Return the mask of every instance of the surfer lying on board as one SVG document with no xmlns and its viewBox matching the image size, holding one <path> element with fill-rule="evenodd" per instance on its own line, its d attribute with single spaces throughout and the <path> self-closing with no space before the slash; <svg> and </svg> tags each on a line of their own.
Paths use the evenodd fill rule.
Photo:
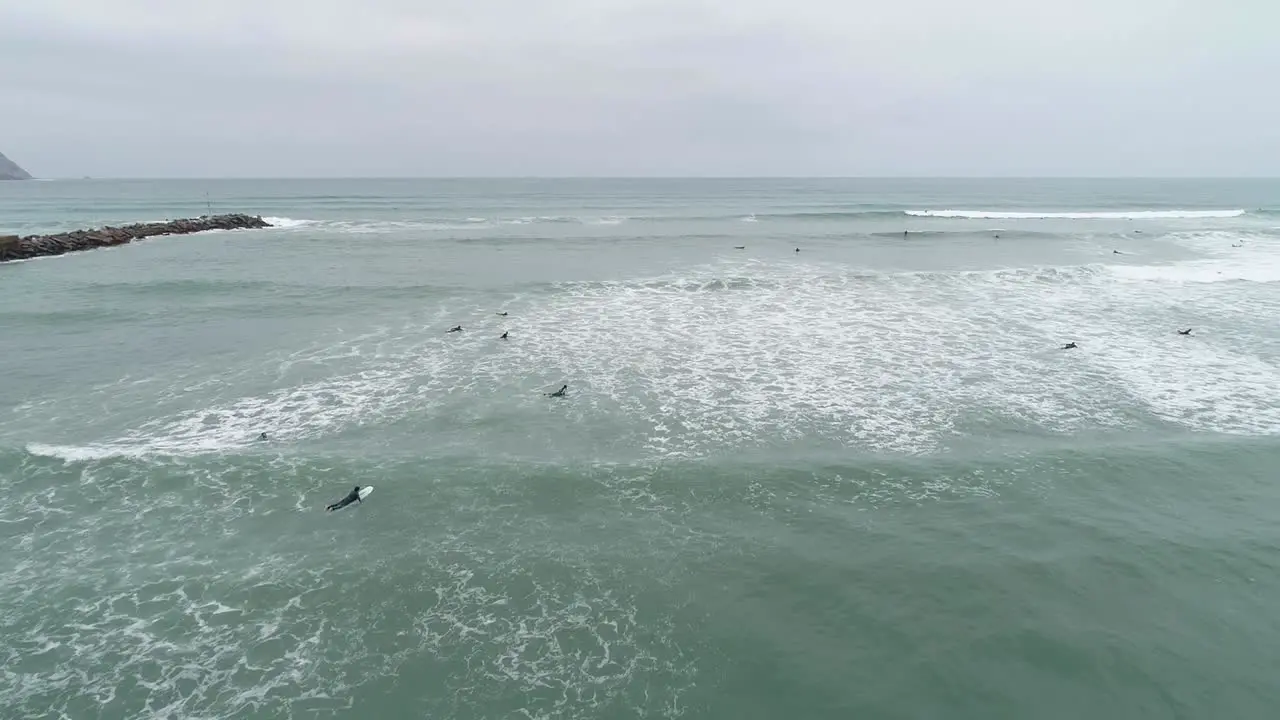
<svg viewBox="0 0 1280 720">
<path fill-rule="evenodd" d="M 359 495 L 360 487 L 357 485 L 348 495 L 338 502 L 327 506 L 326 511 L 332 511 L 343 508 L 353 502 L 362 501 Z"/>
</svg>

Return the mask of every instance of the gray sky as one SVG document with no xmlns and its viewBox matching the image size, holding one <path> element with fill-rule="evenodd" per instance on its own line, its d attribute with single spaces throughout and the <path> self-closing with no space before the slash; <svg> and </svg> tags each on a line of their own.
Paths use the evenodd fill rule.
<svg viewBox="0 0 1280 720">
<path fill-rule="evenodd" d="M 1274 0 L 711 0 L 220 0 L 202 4 L 158 0 L 13 0 L 0 6 L 0 150 L 38 176 L 58 177 L 577 175 L 1280 175 L 1280 1 Z"/>
</svg>

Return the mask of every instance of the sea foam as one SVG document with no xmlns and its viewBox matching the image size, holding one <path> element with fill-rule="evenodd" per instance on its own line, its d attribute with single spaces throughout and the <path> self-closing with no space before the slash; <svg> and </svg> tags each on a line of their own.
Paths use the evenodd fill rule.
<svg viewBox="0 0 1280 720">
<path fill-rule="evenodd" d="M 1231 210 L 1148 210 L 1081 212 L 1024 212 L 985 210 L 909 210 L 904 213 L 909 216 L 924 217 L 971 219 L 1164 219 L 1196 219 L 1229 218 L 1243 216 L 1246 211 L 1242 209 Z"/>
<path fill-rule="evenodd" d="M 272 227 L 285 229 L 294 228 L 310 225 L 315 221 L 303 219 L 296 219 L 285 217 L 265 217 L 262 219 L 269 223 Z"/>
</svg>

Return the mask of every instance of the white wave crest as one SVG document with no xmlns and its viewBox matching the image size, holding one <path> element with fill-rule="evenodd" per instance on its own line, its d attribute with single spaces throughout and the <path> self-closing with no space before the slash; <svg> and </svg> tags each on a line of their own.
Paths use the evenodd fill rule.
<svg viewBox="0 0 1280 720">
<path fill-rule="evenodd" d="M 265 217 L 262 219 L 271 225 L 272 227 L 285 229 L 301 227 L 313 224 L 315 221 L 303 219 L 296 219 L 285 217 Z"/>
<path fill-rule="evenodd" d="M 1242 209 L 1231 210 L 1155 210 L 1076 212 L 1024 212 L 969 210 L 908 210 L 905 214 L 910 216 L 925 217 L 971 219 L 1191 219 L 1230 218 L 1242 216 L 1246 211 Z"/>
<path fill-rule="evenodd" d="M 564 215 L 546 215 L 542 216 L 524 216 L 516 218 L 509 218 L 499 219 L 498 223 L 503 225 L 554 224 L 612 225 L 621 224 L 631 218 L 624 216 L 586 216 Z"/>
</svg>

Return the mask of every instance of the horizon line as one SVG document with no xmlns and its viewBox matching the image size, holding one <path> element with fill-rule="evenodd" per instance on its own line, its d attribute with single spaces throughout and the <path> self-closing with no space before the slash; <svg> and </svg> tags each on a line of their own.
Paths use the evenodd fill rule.
<svg viewBox="0 0 1280 720">
<path fill-rule="evenodd" d="M 276 181 L 390 180 L 469 181 L 476 180 L 880 180 L 984 180 L 1244 180 L 1280 180 L 1280 175 L 353 175 L 277 176 L 273 175 L 249 176 L 141 176 L 124 176 L 34 177 L 24 180 L 11 180 L 16 183 L 35 181 L 241 181 L 253 180 Z"/>
</svg>

